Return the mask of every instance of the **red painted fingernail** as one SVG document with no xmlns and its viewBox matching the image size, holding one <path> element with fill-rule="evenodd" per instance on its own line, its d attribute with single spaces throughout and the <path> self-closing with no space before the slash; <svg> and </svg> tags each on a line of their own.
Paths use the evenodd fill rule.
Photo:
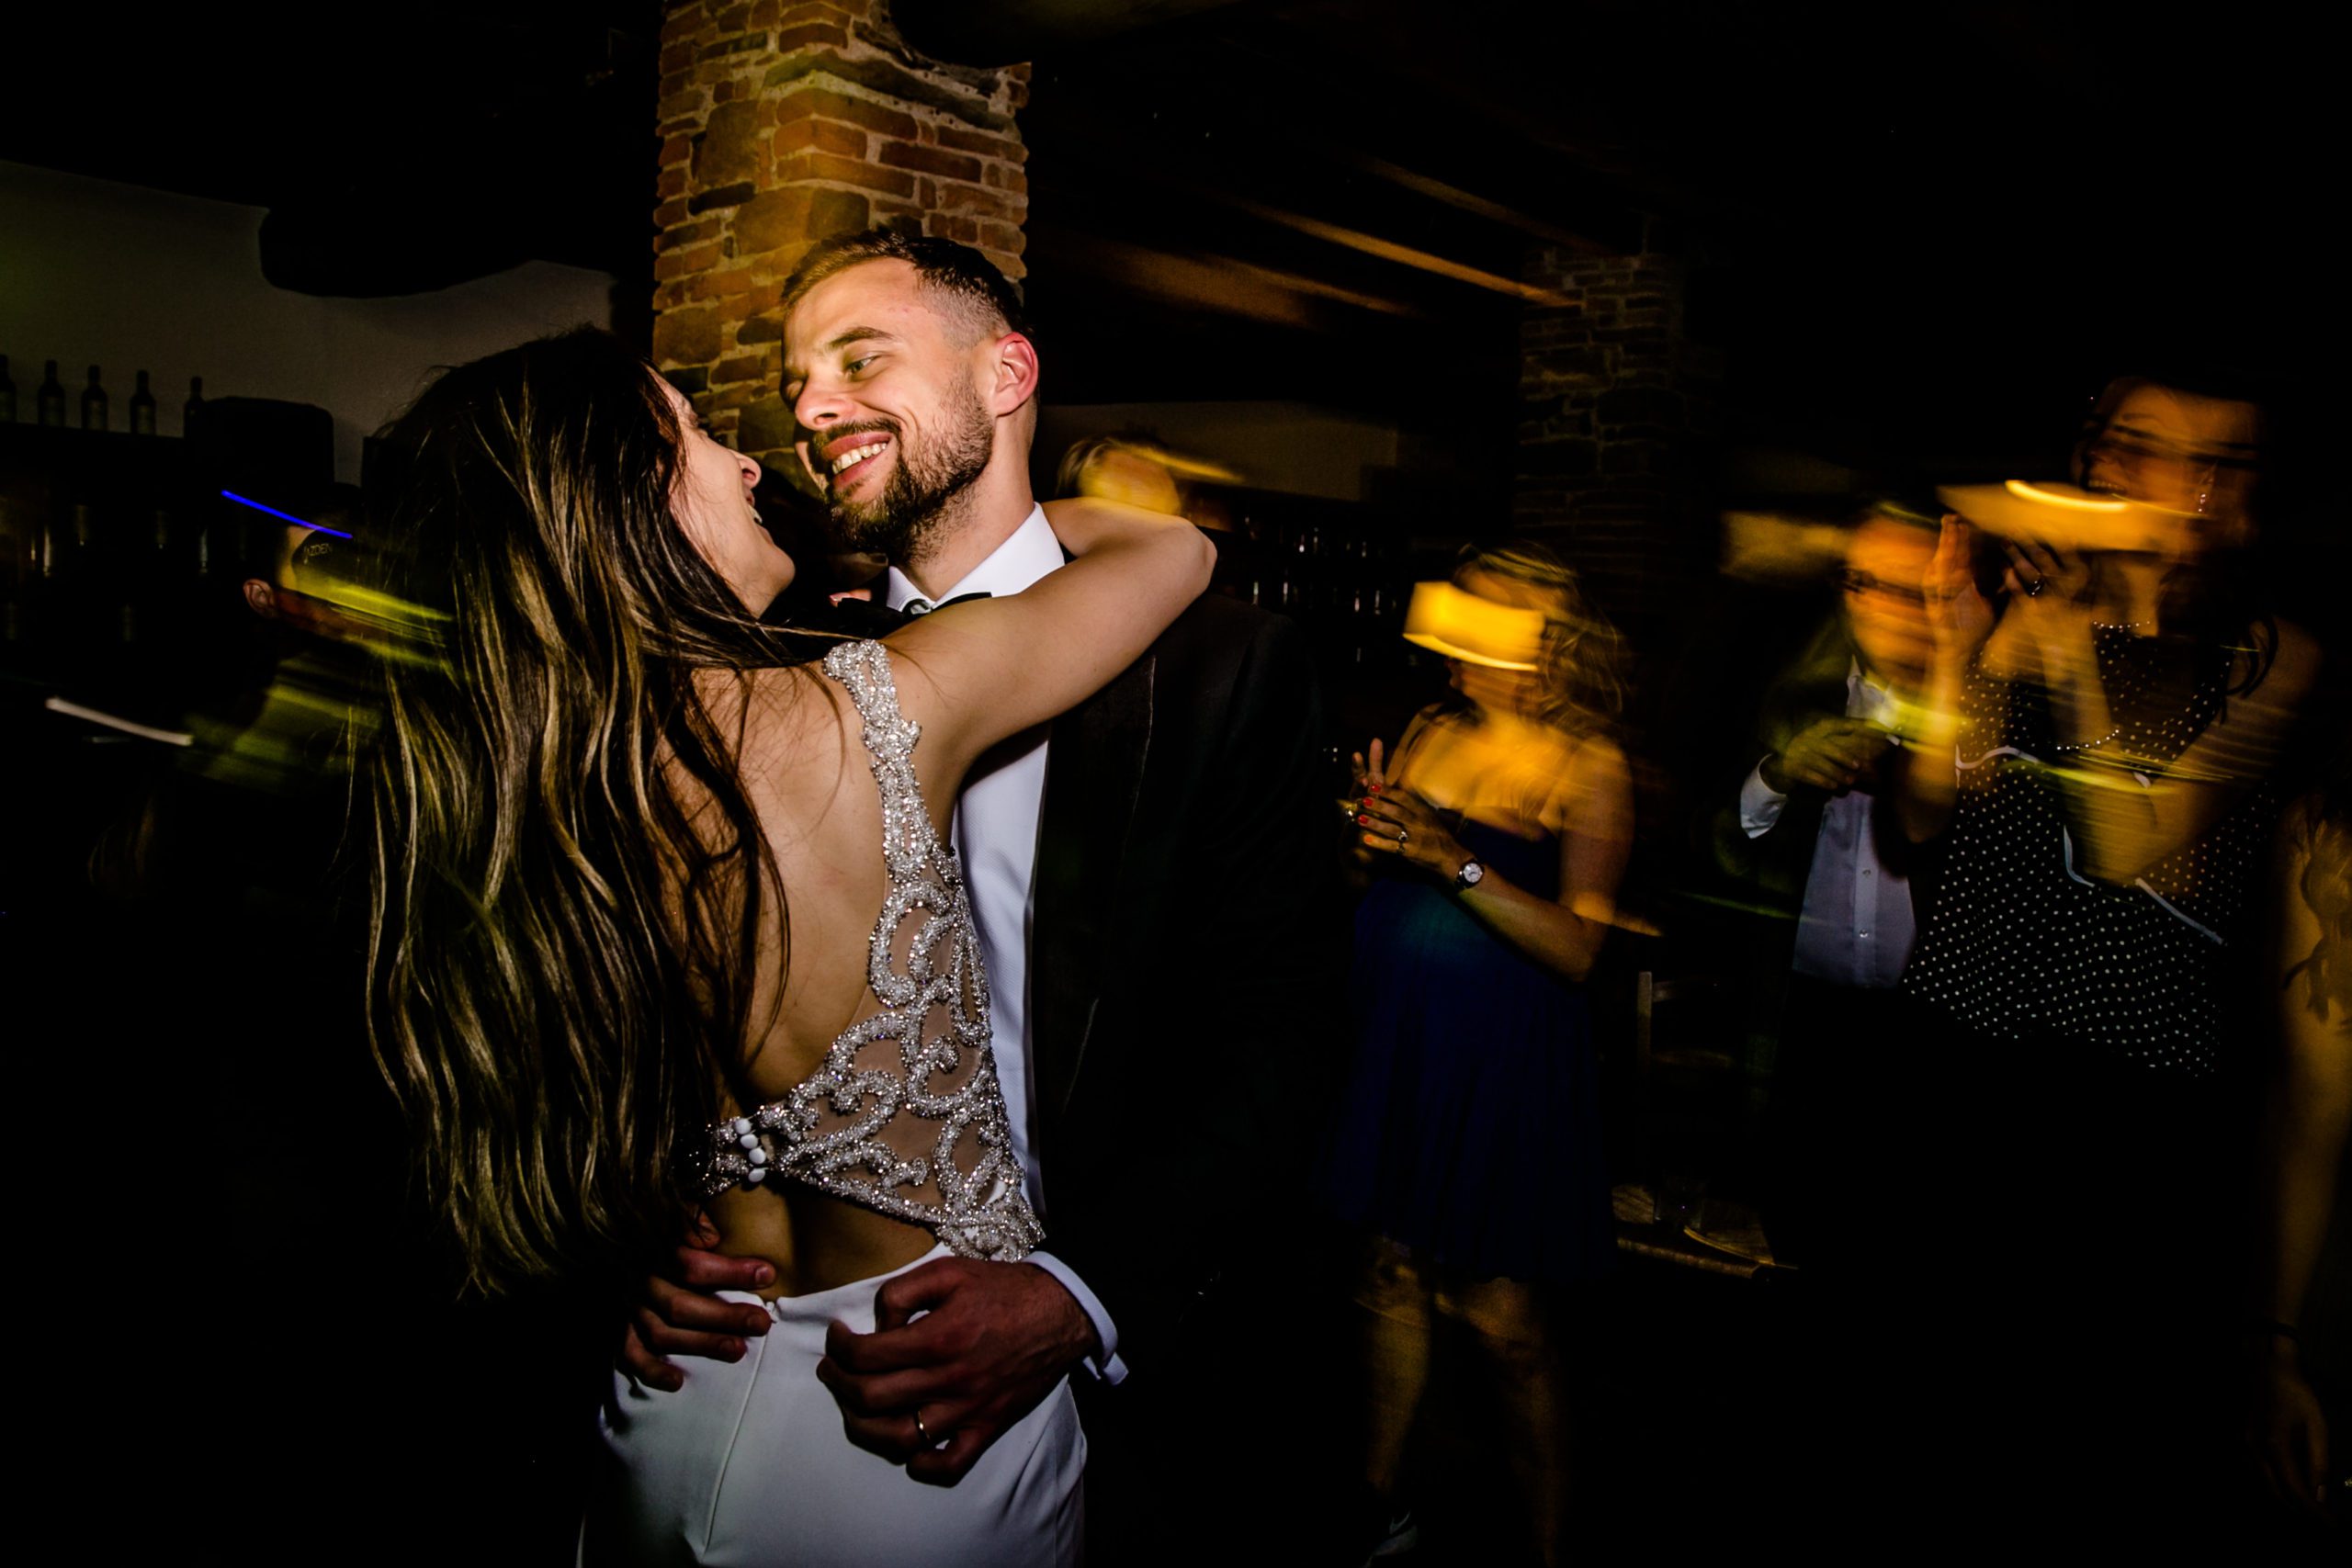
<svg viewBox="0 0 2352 1568">
<path fill-rule="evenodd" d="M 1368 826 L 1372 819 L 1368 815 L 1359 814 L 1356 819 L 1360 826 Z"/>
<path fill-rule="evenodd" d="M 1374 795 L 1381 793 L 1383 786 L 1379 781 L 1373 781 L 1367 784 L 1367 793 Z"/>
</svg>

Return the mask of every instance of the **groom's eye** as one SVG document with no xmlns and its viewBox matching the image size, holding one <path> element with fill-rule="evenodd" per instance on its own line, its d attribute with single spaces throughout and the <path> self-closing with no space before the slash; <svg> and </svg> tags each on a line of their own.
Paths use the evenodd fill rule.
<svg viewBox="0 0 2352 1568">
<path fill-rule="evenodd" d="M 847 362 L 844 367 L 847 374 L 855 375 L 862 374 L 867 367 L 875 363 L 879 355 L 866 355 Z"/>
</svg>

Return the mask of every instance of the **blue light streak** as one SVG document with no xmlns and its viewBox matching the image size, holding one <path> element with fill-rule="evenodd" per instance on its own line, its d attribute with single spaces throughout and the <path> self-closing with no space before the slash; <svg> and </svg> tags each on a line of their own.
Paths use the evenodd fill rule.
<svg viewBox="0 0 2352 1568">
<path fill-rule="evenodd" d="M 288 523 L 346 539 L 355 537 L 351 533 L 311 522 L 224 490 L 219 492 L 223 498 L 249 508 L 283 520 Z"/>
</svg>

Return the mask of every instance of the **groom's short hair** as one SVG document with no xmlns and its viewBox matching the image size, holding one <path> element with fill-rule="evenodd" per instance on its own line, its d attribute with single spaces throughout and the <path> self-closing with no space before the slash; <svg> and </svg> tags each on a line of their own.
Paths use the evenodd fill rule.
<svg viewBox="0 0 2352 1568">
<path fill-rule="evenodd" d="M 878 227 L 820 242 L 805 257 L 785 286 L 780 307 L 788 312 L 819 283 L 869 260 L 899 260 L 910 264 L 941 313 L 966 329 L 972 339 L 1010 331 L 1029 333 L 1023 299 L 1018 289 L 979 250 L 943 238 L 908 234 Z"/>
</svg>

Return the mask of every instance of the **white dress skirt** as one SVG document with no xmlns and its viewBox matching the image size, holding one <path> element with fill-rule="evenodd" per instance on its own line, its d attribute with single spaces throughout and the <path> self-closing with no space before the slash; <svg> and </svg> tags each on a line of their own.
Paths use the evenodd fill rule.
<svg viewBox="0 0 2352 1568">
<path fill-rule="evenodd" d="M 775 1324 L 737 1363 L 688 1359 L 682 1391 L 640 1390 L 619 1373 L 601 1426 L 610 1461 L 594 1481 L 582 1540 L 582 1564 L 694 1563 L 766 1568 L 1034 1568 L 1080 1562 L 1085 1441 L 1067 1380 L 995 1443 L 954 1488 L 916 1482 L 902 1468 L 848 1441 L 838 1404 L 815 1376 L 829 1322 L 837 1318 L 858 1333 L 873 1330 L 875 1294 L 887 1274 L 814 1294 L 763 1303 L 755 1296 L 723 1292 L 725 1298 L 767 1306 Z M 944 1246 L 893 1274 L 950 1253 Z"/>
</svg>

